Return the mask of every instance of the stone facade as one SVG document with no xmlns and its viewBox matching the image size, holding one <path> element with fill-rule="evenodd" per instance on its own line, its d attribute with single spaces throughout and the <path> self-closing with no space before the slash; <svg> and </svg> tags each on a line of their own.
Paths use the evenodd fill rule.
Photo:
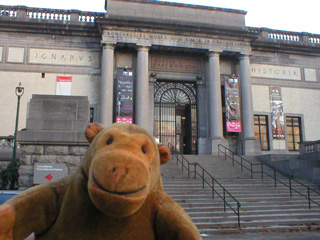
<svg viewBox="0 0 320 240">
<path fill-rule="evenodd" d="M 159 112 L 159 104 L 155 100 L 155 92 L 160 84 L 168 83 L 174 85 L 175 83 L 190 84 L 196 89 L 195 120 L 188 128 L 196 129 L 192 134 L 192 142 L 198 154 L 216 154 L 218 144 L 228 145 L 235 151 L 241 154 L 250 155 L 280 153 L 288 153 L 289 136 L 286 121 L 284 128 L 284 139 L 273 138 L 271 119 L 270 88 L 277 87 L 281 89 L 284 117 L 296 117 L 300 120 L 301 128 L 300 141 L 315 141 L 320 135 L 317 117 L 320 113 L 317 106 L 320 94 L 320 36 L 315 34 L 290 32 L 263 28 L 252 28 L 245 25 L 245 11 L 144 0 L 107 0 L 107 13 L 90 13 L 68 10 L 31 9 L 24 7 L 1 7 L 6 14 L 1 15 L 0 34 L 0 80 L 6 87 L 0 89 L 1 103 L 0 135 L 8 135 L 13 133 L 14 126 L 16 97 L 13 91 L 21 80 L 26 90 L 21 102 L 20 127 L 29 130 L 27 121 L 28 105 L 33 94 L 56 95 L 57 76 L 68 76 L 72 78 L 71 96 L 87 96 L 93 121 L 99 121 L 106 125 L 116 121 L 117 114 L 121 108 L 133 115 L 133 121 L 147 129 L 162 141 L 168 141 L 167 136 L 159 135 L 156 117 Z M 238 77 L 242 133 L 225 132 L 226 101 L 224 97 L 225 77 Z M 268 149 L 260 152 L 254 116 L 267 116 Z M 118 72 L 124 72 L 133 78 L 132 95 L 120 97 L 118 81 L 123 79 Z M 174 116 L 180 119 L 193 114 L 185 107 L 183 116 Z M 178 102 L 183 98 L 176 102 L 176 112 L 181 111 L 183 105 Z M 133 103 L 125 106 L 120 101 L 128 99 Z M 170 128 L 160 121 L 161 130 Z M 60 17 L 55 19 L 51 17 L 53 13 Z M 166 92 L 175 92 L 173 87 Z"/>
<path fill-rule="evenodd" d="M 28 145 L 22 144 L 21 150 L 22 156 L 20 159 L 19 178 L 19 182 L 20 190 L 22 190 L 33 186 L 34 166 L 37 163 L 48 163 L 52 164 L 57 163 L 63 163 L 67 165 L 67 174 L 69 175 L 75 173 L 84 157 L 85 151 L 87 150 L 87 146 L 71 145 Z"/>
</svg>

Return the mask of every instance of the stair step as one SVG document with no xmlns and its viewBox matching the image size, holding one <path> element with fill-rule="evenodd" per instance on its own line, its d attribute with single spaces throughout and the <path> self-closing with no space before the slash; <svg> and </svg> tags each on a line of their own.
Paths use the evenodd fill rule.
<svg viewBox="0 0 320 240">
<path fill-rule="evenodd" d="M 309 207 L 308 200 L 293 191 L 291 198 L 289 188 L 278 182 L 276 189 L 274 180 L 270 178 L 259 179 L 260 175 L 255 173 L 253 180 L 246 170 L 241 172 L 239 166 L 233 167 L 232 163 L 221 158 L 212 156 L 193 156 L 187 155 L 188 161 L 193 162 L 198 161 L 214 177 L 239 201 L 241 205 L 240 209 L 241 231 L 255 231 L 269 229 L 298 229 L 314 227 L 320 228 L 320 207 L 312 203 L 310 211 Z M 203 180 L 198 177 L 194 179 L 194 174 L 190 172 L 189 179 L 186 170 L 181 171 L 181 165 L 177 166 L 175 161 L 169 161 L 167 164 L 162 166 L 161 172 L 163 185 L 166 192 L 179 204 L 183 207 L 197 226 L 202 234 L 209 234 L 227 231 L 240 231 L 237 227 L 238 223 L 238 217 L 227 205 L 225 212 L 223 200 L 218 195 L 223 196 L 223 190 L 215 181 L 215 198 L 212 199 L 212 190 L 206 183 L 203 189 Z M 307 188 L 292 181 L 292 188 L 306 195 L 307 197 Z M 231 207 L 235 210 L 237 209 L 237 203 L 226 193 L 226 199 Z M 306 181 L 301 181 L 307 186 L 311 187 L 320 192 L 319 187 Z M 276 177 L 284 183 L 289 185 L 289 180 L 280 175 Z M 312 197 L 320 204 L 320 197 L 310 191 Z M 211 184 L 212 179 L 207 177 L 206 181 Z M 194 168 L 190 166 L 192 172 Z M 200 174 L 200 167 L 198 170 Z"/>
</svg>

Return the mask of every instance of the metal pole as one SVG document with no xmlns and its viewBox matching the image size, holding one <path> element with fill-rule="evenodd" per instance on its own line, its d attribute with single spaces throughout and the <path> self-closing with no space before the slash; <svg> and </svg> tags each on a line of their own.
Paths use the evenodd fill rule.
<svg viewBox="0 0 320 240">
<path fill-rule="evenodd" d="M 263 176 L 261 176 L 263 180 L 264 178 L 263 165 L 263 163 L 261 163 L 261 174 Z"/>
<path fill-rule="evenodd" d="M 14 140 L 13 151 L 13 155 L 12 160 L 14 161 L 16 160 L 16 156 L 17 140 L 16 142 L 17 134 L 18 126 L 19 116 L 20 100 L 21 96 L 19 94 L 18 98 L 17 107 L 16 118 L 15 127 Z"/>
<path fill-rule="evenodd" d="M 277 186 L 276 174 L 276 170 L 274 170 L 274 174 L 275 184 L 275 189 Z"/>
</svg>

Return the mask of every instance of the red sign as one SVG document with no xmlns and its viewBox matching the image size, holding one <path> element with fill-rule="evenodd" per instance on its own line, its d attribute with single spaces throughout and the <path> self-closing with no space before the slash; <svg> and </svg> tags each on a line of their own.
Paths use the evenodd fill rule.
<svg viewBox="0 0 320 240">
<path fill-rule="evenodd" d="M 51 181 L 53 177 L 52 174 L 47 174 L 49 175 L 45 176 L 46 179 L 50 181 Z"/>
</svg>

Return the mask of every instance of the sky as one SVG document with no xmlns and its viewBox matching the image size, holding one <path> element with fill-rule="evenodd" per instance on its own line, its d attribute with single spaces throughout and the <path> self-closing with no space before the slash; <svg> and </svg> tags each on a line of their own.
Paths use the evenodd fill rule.
<svg viewBox="0 0 320 240">
<path fill-rule="evenodd" d="M 251 27 L 262 27 L 279 30 L 299 32 L 307 32 L 316 34 L 320 34 L 319 14 L 320 4 L 320 0 L 306 0 L 302 1 L 284 0 L 232 0 L 163 0 L 161 1 L 175 2 L 198 5 L 235 9 L 247 11 L 246 20 L 246 26 Z M 104 8 L 105 0 L 82 0 L 78 1 L 56 0 L 0 0 L 0 5 L 22 5 L 30 7 L 62 9 L 75 9 L 83 11 L 101 12 L 105 12 Z"/>
</svg>

